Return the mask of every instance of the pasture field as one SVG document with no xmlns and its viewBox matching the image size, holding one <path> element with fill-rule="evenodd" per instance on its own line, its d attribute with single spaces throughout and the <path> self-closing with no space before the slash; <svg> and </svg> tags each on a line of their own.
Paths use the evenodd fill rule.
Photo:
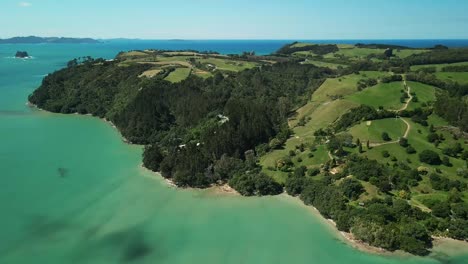
<svg viewBox="0 0 468 264">
<path fill-rule="evenodd" d="M 400 109 L 404 104 L 400 100 L 402 95 L 401 91 L 404 87 L 402 82 L 393 82 L 391 83 L 380 83 L 376 86 L 370 87 L 346 97 L 346 99 L 354 102 L 358 104 L 362 104 L 371 106 L 377 108 L 381 106 L 385 109 L 392 110 Z"/>
<path fill-rule="evenodd" d="M 174 83 L 179 82 L 180 82 L 185 79 L 190 75 L 191 69 L 189 68 L 176 68 L 175 70 L 168 75 L 165 79 L 166 80 Z"/>
<path fill-rule="evenodd" d="M 397 140 L 404 135 L 407 128 L 406 124 L 400 119 L 394 118 L 390 118 L 386 119 L 361 122 L 360 124 L 356 125 L 349 129 L 348 133 L 350 133 L 355 139 L 359 139 L 364 145 L 368 140 L 372 143 L 386 143 L 382 139 L 382 133 L 386 131 L 389 135 L 392 141 Z"/>
</svg>

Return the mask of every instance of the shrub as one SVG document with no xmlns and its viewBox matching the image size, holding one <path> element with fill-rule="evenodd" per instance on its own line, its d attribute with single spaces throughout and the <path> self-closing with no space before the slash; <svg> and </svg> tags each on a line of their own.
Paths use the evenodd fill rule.
<svg viewBox="0 0 468 264">
<path fill-rule="evenodd" d="M 408 139 L 403 137 L 401 138 L 400 138 L 399 142 L 400 146 L 405 147 L 405 148 L 409 146 Z"/>
<path fill-rule="evenodd" d="M 360 195 L 364 192 L 364 188 L 360 182 L 358 180 L 350 178 L 345 178 L 340 185 L 340 188 L 343 193 L 347 198 L 351 200 L 355 200 L 359 198 Z"/>
<path fill-rule="evenodd" d="M 310 176 L 315 176 L 319 174 L 320 173 L 320 169 L 318 168 L 312 168 L 308 170 L 307 174 Z"/>
<path fill-rule="evenodd" d="M 412 146 L 408 146 L 406 149 L 406 152 L 409 154 L 415 154 L 416 152 L 416 151 Z"/>
<path fill-rule="evenodd" d="M 387 132 L 383 132 L 382 135 L 382 139 L 385 141 L 391 141 L 391 139 Z"/>
<path fill-rule="evenodd" d="M 438 140 L 439 140 L 439 136 L 435 133 L 431 132 L 433 133 L 428 134 L 427 139 L 429 142 L 433 143 Z"/>
<path fill-rule="evenodd" d="M 431 165 L 440 165 L 442 162 L 439 156 L 436 152 L 429 150 L 423 150 L 419 155 L 419 157 L 420 161 Z"/>
<path fill-rule="evenodd" d="M 445 156 L 442 158 L 442 164 L 448 167 L 452 167 L 453 166 L 450 161 L 449 157 Z"/>
</svg>

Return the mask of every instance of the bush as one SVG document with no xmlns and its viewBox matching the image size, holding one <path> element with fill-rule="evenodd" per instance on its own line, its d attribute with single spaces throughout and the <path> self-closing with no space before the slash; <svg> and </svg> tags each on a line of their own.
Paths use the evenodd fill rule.
<svg viewBox="0 0 468 264">
<path fill-rule="evenodd" d="M 312 168 L 308 170 L 307 174 L 310 176 L 315 176 L 319 174 L 320 173 L 320 169 L 318 168 Z"/>
<path fill-rule="evenodd" d="M 438 202 L 437 204 L 436 202 L 432 208 L 432 214 L 437 217 L 446 218 L 450 216 L 450 204 L 447 202 Z"/>
<path fill-rule="evenodd" d="M 385 159 L 386 158 L 390 157 L 390 153 L 389 152 L 385 150 L 386 151 L 382 151 L 382 155 Z"/>
<path fill-rule="evenodd" d="M 391 139 L 387 132 L 383 132 L 382 135 L 382 139 L 385 141 L 391 141 Z"/>
<path fill-rule="evenodd" d="M 433 151 L 429 150 L 423 150 L 419 155 L 419 157 L 420 161 L 431 165 L 439 165 L 443 162 L 442 161 L 437 153 Z"/>
<path fill-rule="evenodd" d="M 345 178 L 340 185 L 340 188 L 343 193 L 347 198 L 351 200 L 355 200 L 359 198 L 360 195 L 364 192 L 364 188 L 361 183 L 357 180 L 352 178 Z"/>
<path fill-rule="evenodd" d="M 403 137 L 401 138 L 400 138 L 399 142 L 400 146 L 404 147 L 405 148 L 409 146 L 408 139 Z"/>
<path fill-rule="evenodd" d="M 453 166 L 450 161 L 450 159 L 446 156 L 445 155 L 442 159 L 442 164 L 448 167 L 452 167 Z"/>
<path fill-rule="evenodd" d="M 435 133 L 430 133 L 429 135 L 428 133 L 427 139 L 430 143 L 434 143 L 435 141 L 439 140 L 439 136 Z"/>
<path fill-rule="evenodd" d="M 280 194 L 283 190 L 282 186 L 276 182 L 270 177 L 262 173 L 257 174 L 237 174 L 229 181 L 229 185 L 233 187 L 237 191 L 241 194 L 245 196 L 260 195 L 275 195 Z"/>
<path fill-rule="evenodd" d="M 406 152 L 409 154 L 415 154 L 416 152 L 416 151 L 412 146 L 408 146 L 406 149 Z"/>
</svg>

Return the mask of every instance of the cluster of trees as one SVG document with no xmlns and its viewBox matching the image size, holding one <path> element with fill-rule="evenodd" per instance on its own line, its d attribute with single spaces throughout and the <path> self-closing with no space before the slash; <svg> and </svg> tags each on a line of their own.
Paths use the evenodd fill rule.
<svg viewBox="0 0 468 264">
<path fill-rule="evenodd" d="M 391 251 L 399 249 L 415 254 L 424 255 L 429 253 L 428 249 L 432 247 L 431 233 L 443 233 L 451 237 L 464 240 L 468 239 L 468 226 L 466 226 L 468 213 L 468 205 L 460 199 L 460 194 L 452 196 L 449 205 L 435 206 L 432 213 L 423 212 L 418 208 L 413 207 L 404 199 L 408 199 L 409 186 L 416 186 L 422 179 L 417 170 L 412 170 L 404 166 L 400 166 L 405 169 L 393 168 L 381 164 L 374 160 L 369 160 L 351 154 L 347 159 L 345 170 L 341 173 L 332 175 L 322 170 L 323 177 L 319 179 L 306 175 L 306 168 L 299 168 L 293 173 L 289 174 L 285 184 L 285 188 L 289 195 L 298 196 L 307 204 L 316 207 L 324 217 L 334 220 L 339 230 L 347 232 L 352 232 L 355 237 L 373 246 L 380 247 Z M 384 199 L 375 199 L 362 203 L 358 206 L 348 202 L 357 200 L 365 191 L 361 181 L 365 181 L 378 186 L 383 195 Z M 458 182 L 448 180 L 450 188 L 455 188 L 459 192 L 467 188 Z M 438 176 L 439 180 L 446 179 L 442 176 Z M 394 190 L 398 196 L 391 194 Z"/>
<path fill-rule="evenodd" d="M 398 50 L 403 49 L 411 49 L 411 48 L 404 46 L 397 45 L 383 44 L 369 44 L 357 43 L 355 46 L 359 48 L 379 49 L 394 49 Z"/>
<path fill-rule="evenodd" d="M 29 101 L 43 109 L 53 112 L 62 113 L 70 113 L 91 114 L 102 118 L 108 116 L 112 115 L 119 111 L 138 93 L 139 85 L 142 80 L 137 76 L 152 66 L 137 64 L 127 67 L 120 67 L 114 62 L 108 62 L 102 59 L 97 59 L 85 58 L 79 65 L 76 59 L 68 63 L 68 67 L 50 74 L 43 79 L 41 86 L 30 95 Z"/>
<path fill-rule="evenodd" d="M 413 110 L 404 110 L 399 113 L 403 117 L 410 117 L 413 122 L 421 124 L 423 126 L 427 126 L 429 125 L 427 121 L 429 116 L 433 113 L 431 112 L 433 112 L 431 108 L 419 108 L 419 107 Z"/>
<path fill-rule="evenodd" d="M 299 43 L 297 42 L 293 42 L 295 43 L 285 45 L 276 52 L 278 54 L 283 54 L 288 55 L 296 52 L 303 51 L 310 51 L 317 55 L 323 55 L 336 52 L 340 50 L 339 49 L 338 46 L 334 44 L 314 45 L 295 45 Z"/>
<path fill-rule="evenodd" d="M 405 62 L 411 65 L 437 64 L 450 63 L 468 61 L 468 49 L 461 48 L 447 49 L 434 49 L 430 52 L 426 52 L 412 55 L 406 58 L 405 57 Z"/>
<path fill-rule="evenodd" d="M 442 68 L 442 72 L 468 72 L 468 65 L 462 65 L 458 66 L 447 66 Z"/>
<path fill-rule="evenodd" d="M 383 110 L 378 111 L 374 108 L 370 106 L 364 105 L 360 106 L 352 109 L 340 117 L 332 126 L 335 131 L 341 131 L 345 130 L 355 124 L 364 120 L 375 120 L 388 118 L 397 116 L 394 112 Z"/>
<path fill-rule="evenodd" d="M 366 79 L 362 79 L 358 81 L 357 86 L 358 90 L 360 91 L 368 87 L 370 87 L 374 86 L 378 84 L 378 80 L 374 78 L 370 78 Z"/>
<path fill-rule="evenodd" d="M 403 80 L 403 78 L 401 74 L 392 74 L 394 75 L 385 76 L 380 78 L 381 82 L 384 83 L 399 82 Z"/>
<path fill-rule="evenodd" d="M 458 192 L 467 190 L 467 184 L 458 180 L 451 180 L 438 174 L 434 173 L 432 173 L 429 177 L 432 188 L 436 190 L 445 191 L 447 192 L 454 189 L 458 191 Z"/>
<path fill-rule="evenodd" d="M 283 186 L 275 181 L 270 177 L 262 173 L 246 173 L 235 175 L 228 183 L 241 194 L 246 196 L 259 195 L 274 195 L 279 194 L 283 192 Z"/>
<path fill-rule="evenodd" d="M 439 165 L 443 162 L 442 161 L 440 158 L 439 154 L 431 150 L 423 150 L 419 155 L 419 157 L 420 161 L 431 165 Z"/>
<path fill-rule="evenodd" d="M 451 96 L 446 92 L 441 92 L 436 95 L 436 100 L 434 104 L 434 110 L 438 115 L 442 117 L 446 120 L 452 125 L 459 127 L 463 131 L 468 132 L 468 96 Z"/>
</svg>

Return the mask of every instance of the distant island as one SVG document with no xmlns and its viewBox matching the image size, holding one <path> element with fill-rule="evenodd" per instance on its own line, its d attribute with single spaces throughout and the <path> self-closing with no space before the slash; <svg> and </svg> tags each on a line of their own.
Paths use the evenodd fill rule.
<svg viewBox="0 0 468 264">
<path fill-rule="evenodd" d="M 333 221 L 337 229 L 354 241 L 389 251 L 401 250 L 418 255 L 429 255 L 434 241 L 442 236 L 468 242 L 468 48 L 449 48 L 439 45 L 433 48 L 419 49 L 379 44 L 319 44 L 294 42 L 269 55 L 259 56 L 252 52 L 230 55 L 192 51 L 136 50 L 119 53 L 113 60 L 78 58 L 68 62 L 67 67 L 48 75 L 28 99 L 31 103 L 44 110 L 67 114 L 89 114 L 112 121 L 129 143 L 145 145 L 142 162 L 146 168 L 158 172 L 179 187 L 205 187 L 227 184 L 244 196 L 276 195 L 285 192 L 316 208 L 322 216 Z"/>
<path fill-rule="evenodd" d="M 16 58 L 28 58 L 30 57 L 28 53 L 25 51 L 17 51 L 15 55 Z"/>
<path fill-rule="evenodd" d="M 0 44 L 40 44 L 44 43 L 63 44 L 71 44 L 92 43 L 100 43 L 100 41 L 90 38 L 76 38 L 54 37 L 42 37 L 32 36 L 28 36 L 26 37 L 16 37 L 5 39 L 0 39 Z"/>
</svg>

